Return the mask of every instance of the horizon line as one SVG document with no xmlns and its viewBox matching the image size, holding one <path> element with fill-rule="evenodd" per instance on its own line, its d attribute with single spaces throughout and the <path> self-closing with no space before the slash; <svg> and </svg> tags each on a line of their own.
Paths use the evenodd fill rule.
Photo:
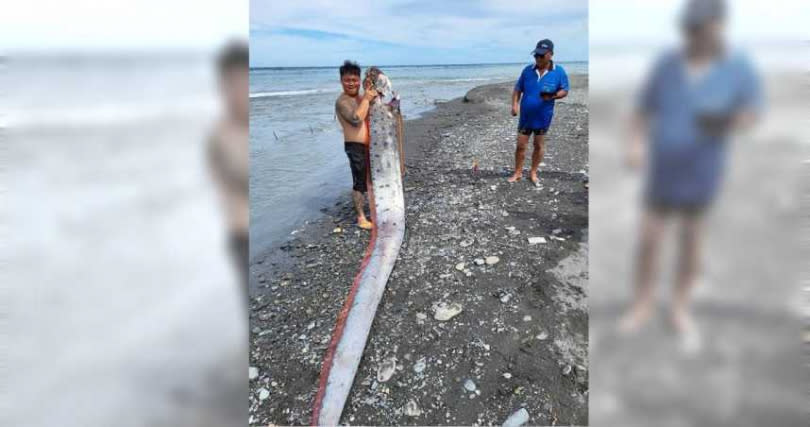
<svg viewBox="0 0 810 427">
<path fill-rule="evenodd" d="M 523 62 L 503 62 L 481 63 L 473 63 L 431 64 L 399 64 L 373 65 L 377 67 L 413 67 L 420 66 L 424 67 L 431 66 L 461 66 L 484 65 L 510 65 L 528 63 L 528 61 Z M 262 65 L 260 66 L 249 66 L 250 70 L 257 69 L 291 69 L 314 68 L 339 68 L 340 65 L 319 65 L 297 66 L 282 66 Z M 559 63 L 588 63 L 588 60 L 560 60 Z"/>
</svg>

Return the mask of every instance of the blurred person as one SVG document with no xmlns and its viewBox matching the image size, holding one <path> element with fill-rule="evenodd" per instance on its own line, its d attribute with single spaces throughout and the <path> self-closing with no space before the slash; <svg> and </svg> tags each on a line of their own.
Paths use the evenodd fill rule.
<svg viewBox="0 0 810 427">
<path fill-rule="evenodd" d="M 335 105 L 336 115 L 343 130 L 344 140 L 344 148 L 348 158 L 353 181 L 353 190 L 352 197 L 357 216 L 357 225 L 362 229 L 369 230 L 373 228 L 372 222 L 367 219 L 364 210 L 364 195 L 367 191 L 367 183 L 366 179 L 369 165 L 369 136 L 368 125 L 366 121 L 371 101 L 377 96 L 377 92 L 366 83 L 364 93 L 360 97 L 359 90 L 361 83 L 361 69 L 357 63 L 346 60 L 339 70 L 342 92 L 337 99 Z"/>
<path fill-rule="evenodd" d="M 538 42 L 535 49 L 531 52 L 535 59 L 535 63 L 524 68 L 515 85 L 512 96 L 512 116 L 519 116 L 517 143 L 515 154 L 515 169 L 513 175 L 507 179 L 511 184 L 522 179 L 524 158 L 527 148 L 529 137 L 534 133 L 532 160 L 530 171 L 530 179 L 533 184 L 538 185 L 538 168 L 543 159 L 544 147 L 544 137 L 550 127 L 554 110 L 555 100 L 566 97 L 570 88 L 567 75 L 563 67 L 553 62 L 554 44 L 550 39 L 543 39 Z"/>
<path fill-rule="evenodd" d="M 217 59 L 217 66 L 220 94 L 224 112 L 210 135 L 207 149 L 210 168 L 224 206 L 228 231 L 229 246 L 241 283 L 245 298 L 248 297 L 248 280 L 247 273 L 249 261 L 249 196 L 248 192 L 249 170 L 248 164 L 249 106 L 248 88 L 249 54 L 247 43 L 240 41 L 233 41 L 223 48 Z"/>
<path fill-rule="evenodd" d="M 681 18 L 682 46 L 664 53 L 656 62 L 642 89 L 638 107 L 631 123 L 631 135 L 627 159 L 628 165 L 636 169 L 646 161 L 646 178 L 635 275 L 635 291 L 632 304 L 619 322 L 620 331 L 626 333 L 635 332 L 649 320 L 655 306 L 654 284 L 657 274 L 656 264 L 666 226 L 672 219 L 677 223 L 678 243 L 678 261 L 669 321 L 681 340 L 682 350 L 695 353 L 701 346 L 700 333 L 690 312 L 690 295 L 699 278 L 704 218 L 719 190 L 725 162 L 728 141 L 732 130 L 751 125 L 758 115 L 762 101 L 760 82 L 745 55 L 730 51 L 724 38 L 726 3 L 721 0 L 691 0 L 686 5 Z"/>
</svg>

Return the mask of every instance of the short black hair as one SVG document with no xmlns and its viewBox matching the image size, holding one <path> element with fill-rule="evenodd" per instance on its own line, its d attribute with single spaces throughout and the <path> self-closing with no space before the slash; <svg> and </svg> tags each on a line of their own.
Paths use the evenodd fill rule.
<svg viewBox="0 0 810 427">
<path fill-rule="evenodd" d="M 247 43 L 241 40 L 233 40 L 229 42 L 222 48 L 217 56 L 217 69 L 220 75 L 223 75 L 229 71 L 236 68 L 249 68 L 249 49 Z"/>
<path fill-rule="evenodd" d="M 343 64 L 339 69 L 341 78 L 346 74 L 361 76 L 361 69 L 359 65 L 355 62 L 349 60 L 345 60 Z"/>
</svg>

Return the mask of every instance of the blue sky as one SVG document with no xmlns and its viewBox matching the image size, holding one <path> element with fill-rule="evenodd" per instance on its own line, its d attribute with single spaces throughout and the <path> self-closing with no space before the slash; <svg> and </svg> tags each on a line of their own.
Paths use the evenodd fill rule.
<svg viewBox="0 0 810 427">
<path fill-rule="evenodd" d="M 551 38 L 555 44 L 555 59 L 561 61 L 588 60 L 588 2 L 584 0 L 529 1 L 497 0 L 430 0 L 358 0 L 352 1 L 308 0 L 288 3 L 268 0 L 250 0 L 251 66 L 328 66 L 339 64 L 345 59 L 355 60 L 362 64 L 397 65 L 524 62 L 532 60 L 529 53 L 540 38 Z"/>
</svg>

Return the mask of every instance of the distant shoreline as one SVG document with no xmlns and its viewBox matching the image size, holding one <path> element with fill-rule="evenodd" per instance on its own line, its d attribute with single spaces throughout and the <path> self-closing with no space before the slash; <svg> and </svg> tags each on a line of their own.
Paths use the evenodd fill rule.
<svg viewBox="0 0 810 427">
<path fill-rule="evenodd" d="M 488 63 L 453 64 L 424 64 L 402 65 L 375 65 L 382 69 L 391 68 L 422 67 L 459 67 L 482 66 L 524 65 L 528 64 L 528 60 L 524 62 Z M 251 66 L 249 70 L 275 70 L 298 69 L 325 69 L 336 68 L 336 65 L 324 65 L 320 66 Z M 557 61 L 561 64 L 588 64 L 589 60 L 577 60 L 575 61 Z"/>
</svg>

